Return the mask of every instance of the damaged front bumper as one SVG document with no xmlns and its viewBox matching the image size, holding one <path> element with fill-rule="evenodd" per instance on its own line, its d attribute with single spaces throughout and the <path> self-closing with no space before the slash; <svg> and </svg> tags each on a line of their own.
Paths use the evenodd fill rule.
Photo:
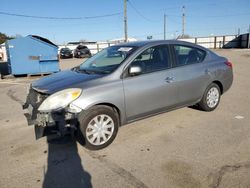
<svg viewBox="0 0 250 188">
<path fill-rule="evenodd" d="M 23 106 L 25 116 L 29 125 L 34 125 L 36 139 L 38 139 L 45 136 L 52 135 L 64 136 L 65 135 L 76 129 L 78 122 L 78 113 L 72 113 L 68 108 L 57 110 L 59 111 L 54 111 L 43 113 L 44 112 L 39 112 L 38 109 L 41 104 L 48 96 L 48 95 L 41 93 L 38 92 L 32 88 L 30 88 L 29 93 L 27 97 L 26 102 Z"/>
</svg>

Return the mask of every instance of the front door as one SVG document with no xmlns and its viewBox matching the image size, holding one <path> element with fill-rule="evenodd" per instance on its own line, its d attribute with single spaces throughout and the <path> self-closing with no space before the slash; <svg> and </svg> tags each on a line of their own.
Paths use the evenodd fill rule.
<svg viewBox="0 0 250 188">
<path fill-rule="evenodd" d="M 173 106 L 178 102 L 177 93 L 177 89 L 174 83 L 173 76 L 171 69 L 171 62 L 170 62 L 168 45 L 161 45 L 159 46 L 151 47 L 135 58 L 133 62 L 128 67 L 136 66 L 140 66 L 142 70 L 141 74 L 134 76 L 126 76 L 123 80 L 123 84 L 125 96 L 126 112 L 127 117 L 128 121 L 138 118 L 141 116 L 145 116 L 164 109 L 169 108 Z"/>
</svg>

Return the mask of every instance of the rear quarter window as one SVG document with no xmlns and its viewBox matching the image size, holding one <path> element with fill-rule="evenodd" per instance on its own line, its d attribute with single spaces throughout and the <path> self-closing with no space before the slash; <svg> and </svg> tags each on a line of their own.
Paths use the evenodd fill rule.
<svg viewBox="0 0 250 188">
<path fill-rule="evenodd" d="M 203 50 L 197 48 L 181 45 L 173 45 L 176 58 L 176 66 L 180 66 L 187 65 L 191 64 L 198 63 L 202 62 L 205 58 L 206 56 L 206 52 Z"/>
</svg>

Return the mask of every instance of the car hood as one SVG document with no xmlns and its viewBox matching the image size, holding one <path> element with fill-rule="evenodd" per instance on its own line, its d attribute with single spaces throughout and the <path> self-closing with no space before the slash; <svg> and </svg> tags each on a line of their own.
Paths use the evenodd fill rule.
<svg viewBox="0 0 250 188">
<path fill-rule="evenodd" d="M 38 91 L 39 92 L 48 94 L 52 94 L 58 91 L 69 88 L 74 87 L 74 85 L 84 82 L 85 82 L 102 77 L 103 77 L 103 75 L 95 74 L 87 74 L 70 70 L 66 71 L 64 71 L 57 73 L 51 75 L 40 79 L 32 83 L 32 88 Z"/>
</svg>

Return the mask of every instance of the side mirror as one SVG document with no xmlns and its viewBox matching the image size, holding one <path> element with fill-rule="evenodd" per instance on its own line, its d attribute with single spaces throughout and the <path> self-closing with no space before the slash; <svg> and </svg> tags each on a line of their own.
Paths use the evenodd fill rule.
<svg viewBox="0 0 250 188">
<path fill-rule="evenodd" d="M 131 66 L 129 69 L 129 74 L 130 76 L 134 76 L 138 75 L 142 73 L 142 71 L 141 67 L 137 66 Z"/>
</svg>

